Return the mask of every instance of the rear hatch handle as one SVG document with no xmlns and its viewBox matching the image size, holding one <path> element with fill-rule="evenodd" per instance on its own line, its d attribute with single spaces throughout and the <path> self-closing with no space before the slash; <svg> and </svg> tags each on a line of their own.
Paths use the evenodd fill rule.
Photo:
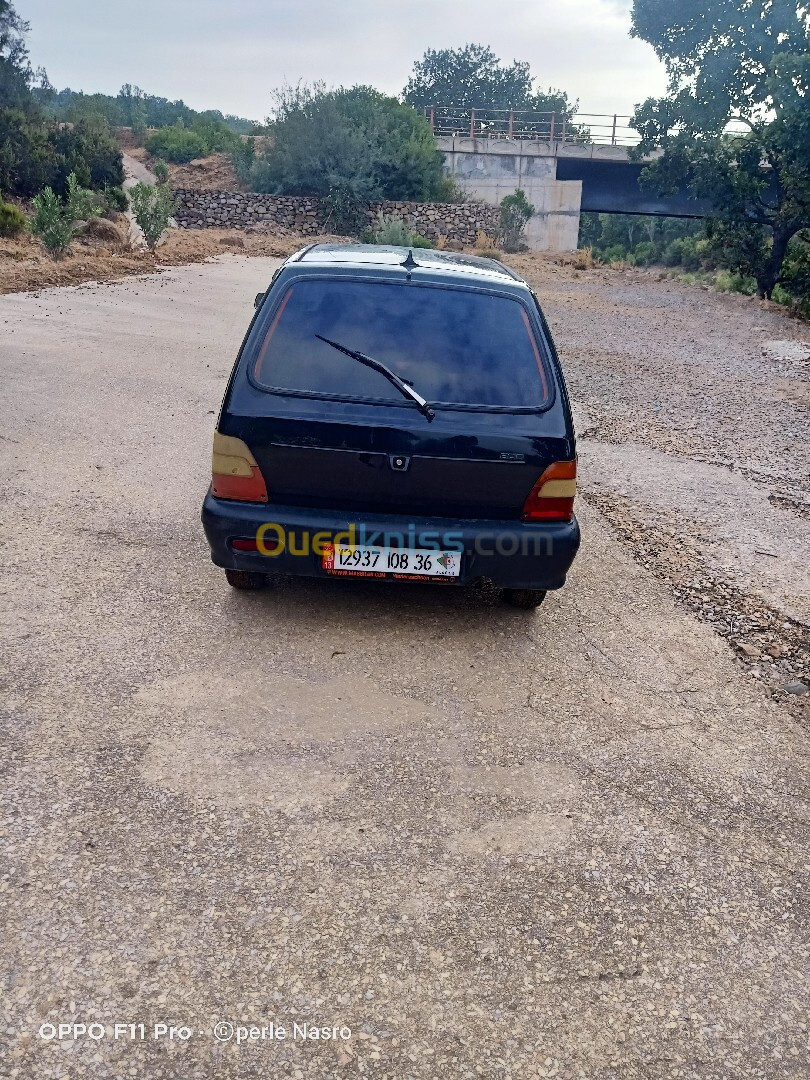
<svg viewBox="0 0 810 1080">
<path fill-rule="evenodd" d="M 415 402 L 421 412 L 430 423 L 435 417 L 435 412 L 429 404 L 410 384 L 406 382 L 384 364 L 359 351 L 348 348 L 319 334 L 315 334 L 317 338 L 339 351 L 381 374 L 391 382 L 400 392 L 403 396 Z"/>
</svg>

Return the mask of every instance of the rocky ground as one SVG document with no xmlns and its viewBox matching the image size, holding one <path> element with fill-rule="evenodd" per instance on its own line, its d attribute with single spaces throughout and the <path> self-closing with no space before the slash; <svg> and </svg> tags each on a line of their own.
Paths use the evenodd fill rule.
<svg viewBox="0 0 810 1080">
<path fill-rule="evenodd" d="M 551 323 L 579 415 L 583 495 L 598 507 L 641 562 L 672 586 L 675 597 L 729 642 L 742 663 L 768 693 L 793 708 L 806 709 L 810 696 L 810 527 L 810 329 L 777 306 L 741 296 L 717 294 L 642 271 L 576 270 L 570 261 L 523 256 L 510 260 L 535 286 Z"/>
</svg>

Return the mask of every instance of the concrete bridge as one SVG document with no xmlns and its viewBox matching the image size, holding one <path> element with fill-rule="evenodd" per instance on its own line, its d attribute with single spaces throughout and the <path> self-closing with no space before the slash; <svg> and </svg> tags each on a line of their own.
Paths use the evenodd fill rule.
<svg viewBox="0 0 810 1080">
<path fill-rule="evenodd" d="M 630 160 L 628 150 L 640 137 L 629 125 L 629 117 L 580 114 L 560 120 L 554 113 L 533 113 L 504 110 L 435 108 L 425 110 L 433 128 L 439 150 L 444 154 L 446 172 L 468 196 L 498 205 L 503 197 L 521 188 L 537 211 L 526 229 L 526 241 L 532 250 L 567 251 L 577 248 L 580 212 L 587 211 L 689 217 L 703 217 L 707 205 L 690 198 L 685 190 L 666 198 L 641 188 L 638 181 L 645 163 Z"/>
</svg>

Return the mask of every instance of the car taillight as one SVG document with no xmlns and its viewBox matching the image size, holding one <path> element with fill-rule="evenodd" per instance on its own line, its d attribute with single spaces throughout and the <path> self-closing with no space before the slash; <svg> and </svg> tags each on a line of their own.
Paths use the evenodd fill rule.
<svg viewBox="0 0 810 1080">
<path fill-rule="evenodd" d="M 240 439 L 215 432 L 214 437 L 212 463 L 212 493 L 219 498 L 255 502 L 268 502 L 267 488 L 259 467 L 247 445 Z"/>
<path fill-rule="evenodd" d="M 547 467 L 532 489 L 524 504 L 523 511 L 523 519 L 527 521 L 553 520 L 566 521 L 572 519 L 574 499 L 576 492 L 576 461 L 563 461 L 554 463 Z"/>
</svg>

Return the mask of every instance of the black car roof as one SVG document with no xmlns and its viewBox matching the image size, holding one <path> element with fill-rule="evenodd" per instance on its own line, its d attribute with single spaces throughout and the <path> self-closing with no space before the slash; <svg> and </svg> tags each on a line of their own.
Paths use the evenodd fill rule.
<svg viewBox="0 0 810 1080">
<path fill-rule="evenodd" d="M 454 253 L 435 249 L 413 248 L 394 246 L 355 244 L 325 244 L 312 245 L 293 255 L 287 262 L 324 267 L 356 268 L 365 270 L 396 271 L 405 266 L 413 271 L 421 271 L 442 276 L 446 275 L 501 286 L 507 285 L 528 287 L 523 279 L 508 267 L 493 259 Z"/>
</svg>

